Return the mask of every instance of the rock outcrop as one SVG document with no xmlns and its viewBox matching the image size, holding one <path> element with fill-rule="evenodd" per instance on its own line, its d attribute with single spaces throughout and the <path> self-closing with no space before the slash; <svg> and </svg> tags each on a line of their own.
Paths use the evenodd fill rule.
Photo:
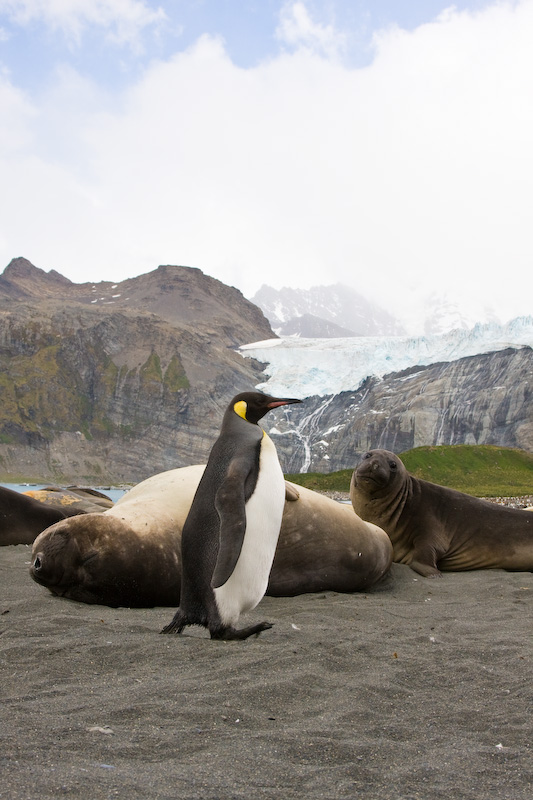
<svg viewBox="0 0 533 800">
<path fill-rule="evenodd" d="M 287 472 L 312 471 L 326 472 L 352 467 L 365 450 L 375 448 L 382 448 L 398 453 L 421 445 L 487 444 L 533 450 L 533 350 L 528 347 L 468 357 L 453 362 L 413 368 L 378 378 L 368 378 L 357 391 L 342 393 L 334 396 L 307 398 L 303 406 L 293 407 L 288 415 L 279 410 L 271 421 L 280 434 L 274 438 Z"/>
<path fill-rule="evenodd" d="M 15 259 L 0 278 L 0 473 L 49 481 L 90 482 L 138 481 L 156 472 L 205 460 L 218 431 L 222 411 L 235 392 L 252 389 L 259 379 L 260 364 L 245 361 L 235 350 L 239 345 L 255 339 L 274 336 L 263 314 L 237 291 L 197 271 L 181 267 L 161 267 L 150 274 L 116 284 L 74 284 L 56 273 L 45 273 L 23 259 Z"/>
</svg>

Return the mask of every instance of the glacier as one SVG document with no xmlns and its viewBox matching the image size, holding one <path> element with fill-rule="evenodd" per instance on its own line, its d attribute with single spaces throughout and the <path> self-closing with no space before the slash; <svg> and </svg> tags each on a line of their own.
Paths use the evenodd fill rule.
<svg viewBox="0 0 533 800">
<path fill-rule="evenodd" d="M 251 357 L 267 364 L 264 373 L 266 379 L 255 388 L 276 396 L 327 396 L 355 390 L 370 376 L 382 377 L 387 374 L 413 367 L 453 361 L 466 357 L 506 349 L 526 346 L 533 347 L 533 316 L 516 318 L 504 324 L 493 322 L 476 324 L 469 330 L 457 329 L 444 334 L 416 337 L 399 336 L 381 337 L 358 337 L 334 339 L 308 339 L 293 337 L 266 340 L 241 346 L 239 351 L 243 357 Z"/>
</svg>

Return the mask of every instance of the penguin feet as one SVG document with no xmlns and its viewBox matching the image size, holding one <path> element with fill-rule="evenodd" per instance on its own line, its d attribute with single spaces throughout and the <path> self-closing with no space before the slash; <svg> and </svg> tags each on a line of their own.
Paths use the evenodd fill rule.
<svg viewBox="0 0 533 800">
<path fill-rule="evenodd" d="M 239 630 L 231 626 L 226 627 L 221 625 L 210 628 L 210 633 L 211 639 L 218 640 L 243 640 L 253 635 L 259 635 L 260 632 L 272 628 L 273 624 L 265 621 Z M 161 634 L 180 634 L 187 625 L 197 624 L 209 627 L 205 622 L 191 622 L 179 608 L 171 622 L 160 631 Z"/>
<path fill-rule="evenodd" d="M 263 631 L 273 627 L 273 623 L 266 622 L 263 622 L 238 630 L 230 626 L 230 627 L 217 628 L 209 631 L 212 639 L 221 640 L 243 640 L 255 634 L 256 636 Z"/>
<path fill-rule="evenodd" d="M 162 634 L 180 634 L 185 626 L 189 624 L 186 617 L 179 608 L 171 622 L 163 628 L 160 632 Z"/>
</svg>

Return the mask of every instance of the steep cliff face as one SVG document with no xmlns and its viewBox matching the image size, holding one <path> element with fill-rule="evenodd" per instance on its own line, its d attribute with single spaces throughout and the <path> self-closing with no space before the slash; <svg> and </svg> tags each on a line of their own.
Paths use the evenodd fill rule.
<svg viewBox="0 0 533 800">
<path fill-rule="evenodd" d="M 273 422 L 280 435 L 275 435 L 275 441 L 286 471 L 331 471 L 352 467 L 362 453 L 368 449 L 384 448 L 398 453 L 422 445 L 459 444 L 489 444 L 533 450 L 533 349 L 525 347 L 464 358 L 454 362 L 414 368 L 379 378 L 370 378 L 355 392 L 345 392 L 335 396 L 308 398 L 302 406 L 291 407 L 289 412 L 278 411 Z"/>
<path fill-rule="evenodd" d="M 263 315 L 236 291 L 224 286 L 219 295 L 216 282 L 194 269 L 188 285 L 186 269 L 168 267 L 133 280 L 135 300 L 121 305 L 86 302 L 76 285 L 42 271 L 21 259 L 5 271 L 0 287 L 0 441 L 0 473 L 53 481 L 138 481 L 155 472 L 204 460 L 217 434 L 223 410 L 235 392 L 251 389 L 259 381 L 259 363 L 248 364 L 232 348 L 257 337 L 273 335 Z M 150 306 L 161 313 L 139 310 Z"/>
</svg>

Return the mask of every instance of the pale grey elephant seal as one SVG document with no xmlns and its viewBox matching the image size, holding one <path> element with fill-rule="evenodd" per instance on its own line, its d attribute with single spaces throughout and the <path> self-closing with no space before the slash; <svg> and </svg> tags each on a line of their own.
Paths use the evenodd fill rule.
<svg viewBox="0 0 533 800">
<path fill-rule="evenodd" d="M 33 578 L 56 595 L 83 602 L 128 607 L 179 606 L 180 597 L 181 556 L 180 547 L 181 531 L 203 472 L 204 466 L 191 466 L 157 474 L 134 487 L 104 514 L 90 514 L 65 520 L 47 529 L 34 542 L 30 572 Z M 281 529 L 267 590 L 268 595 L 285 596 L 322 591 L 354 592 L 366 589 L 376 583 L 388 572 L 392 559 L 392 547 L 388 536 L 376 526 L 363 522 L 348 505 L 343 505 L 310 490 L 286 482 L 286 498 Z"/>
<path fill-rule="evenodd" d="M 145 607 L 179 605 L 181 567 L 180 554 L 181 531 L 205 466 L 192 466 L 158 474 L 135 486 L 105 512 L 74 517 L 48 528 L 33 542 L 31 576 L 54 594 L 78 601 L 112 606 Z"/>
<path fill-rule="evenodd" d="M 394 561 L 407 564 L 416 572 L 426 577 L 435 577 L 441 574 L 439 570 L 452 571 L 497 568 L 522 571 L 533 571 L 533 516 L 522 510 L 502 506 L 438 485 L 417 478 L 408 473 L 400 458 L 391 452 L 378 449 L 365 453 L 352 476 L 350 495 L 355 512 L 363 518 L 378 525 L 389 534 L 394 548 Z"/>
<path fill-rule="evenodd" d="M 316 492 L 286 481 L 286 498 L 280 535 L 267 590 L 268 596 L 292 596 L 305 593 L 325 591 L 334 591 L 346 593 L 365 590 L 380 581 L 389 570 L 392 562 L 393 551 L 389 537 L 380 527 L 362 520 L 348 504 L 342 504 Z"/>
</svg>

